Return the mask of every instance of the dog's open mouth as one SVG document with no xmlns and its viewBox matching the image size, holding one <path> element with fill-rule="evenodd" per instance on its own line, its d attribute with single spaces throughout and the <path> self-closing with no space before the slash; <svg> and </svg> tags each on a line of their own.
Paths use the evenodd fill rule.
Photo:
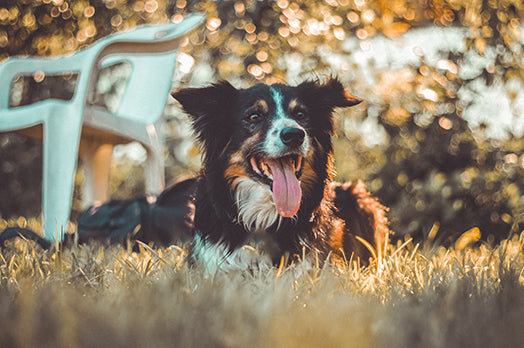
<svg viewBox="0 0 524 348">
<path fill-rule="evenodd" d="M 253 171 L 267 182 L 271 186 L 275 203 L 279 214 L 284 217 L 293 217 L 298 211 L 300 206 L 302 193 L 301 191 L 299 179 L 301 173 L 303 158 L 301 155 L 288 155 L 280 158 L 265 158 L 251 157 L 250 162 Z"/>
</svg>

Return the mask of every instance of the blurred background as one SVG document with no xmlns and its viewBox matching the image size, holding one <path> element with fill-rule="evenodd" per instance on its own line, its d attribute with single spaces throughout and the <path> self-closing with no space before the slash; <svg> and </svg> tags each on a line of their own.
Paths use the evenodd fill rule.
<svg viewBox="0 0 524 348">
<path fill-rule="evenodd" d="M 4 0 L 0 4 L 0 61 L 12 55 L 56 55 L 75 51 L 113 32 L 124 30 L 140 24 L 179 20 L 185 13 L 204 12 L 208 17 L 205 27 L 189 36 L 182 46 L 173 80 L 173 89 L 183 86 L 200 87 L 222 79 L 228 80 L 238 87 L 246 87 L 258 82 L 297 84 L 306 79 L 338 76 L 352 94 L 364 99 L 365 103 L 337 114 L 336 160 L 338 180 L 363 180 L 390 210 L 391 226 L 399 239 L 409 235 L 419 240 L 429 238 L 445 245 L 452 243 L 466 231 L 480 232 L 483 241 L 494 243 L 524 229 L 524 46 L 523 33 L 524 5 L 521 0 L 322 0 L 247 0 L 225 1 L 156 0 Z M 42 148 L 38 141 L 13 135 L 0 134 L 0 222 L 18 216 L 36 216 L 40 215 Z M 169 182 L 181 175 L 198 173 L 199 155 L 186 119 L 170 96 L 165 112 L 166 176 Z M 111 184 L 112 198 L 125 198 L 144 193 L 142 161 L 145 155 L 138 144 L 115 148 Z M 11 105 L 28 104 L 49 96 L 66 98 L 73 91 L 75 76 L 37 80 L 33 78 L 20 79 L 11 98 Z M 110 109 L 116 103 L 126 80 L 126 66 L 117 66 L 105 72 L 98 86 L 98 101 Z M 76 189 L 73 217 L 79 213 L 79 193 Z M 77 183 L 83 179 L 79 171 Z"/>
</svg>

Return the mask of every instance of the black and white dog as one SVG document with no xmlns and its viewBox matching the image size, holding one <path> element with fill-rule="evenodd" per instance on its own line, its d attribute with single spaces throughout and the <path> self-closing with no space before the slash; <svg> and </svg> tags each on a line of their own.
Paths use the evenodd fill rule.
<svg viewBox="0 0 524 348">
<path fill-rule="evenodd" d="M 350 95 L 336 78 L 326 82 L 306 81 L 295 87 L 282 84 L 259 84 L 247 89 L 237 89 L 228 83 L 222 82 L 203 88 L 185 88 L 172 94 L 192 120 L 193 128 L 201 145 L 203 156 L 203 167 L 198 179 L 194 201 L 195 207 L 193 256 L 206 262 L 211 269 L 226 268 L 246 262 L 239 255 L 240 248 L 253 238 L 263 241 L 263 249 L 274 264 L 278 264 L 284 254 L 300 257 L 312 253 L 324 260 L 329 254 L 331 262 L 340 262 L 353 256 L 368 260 L 370 250 L 382 244 L 388 232 L 385 208 L 367 192 L 362 182 L 342 184 L 332 183 L 333 168 L 333 146 L 331 138 L 334 132 L 333 110 L 338 107 L 348 107 L 358 104 L 362 101 Z"/>
</svg>

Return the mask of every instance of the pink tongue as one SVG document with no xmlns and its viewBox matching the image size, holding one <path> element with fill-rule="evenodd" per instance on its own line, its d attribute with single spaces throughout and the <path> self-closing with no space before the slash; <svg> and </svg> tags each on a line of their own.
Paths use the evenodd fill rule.
<svg viewBox="0 0 524 348">
<path fill-rule="evenodd" d="M 297 178 L 291 160 L 266 160 L 266 162 L 270 167 L 273 178 L 273 194 L 277 209 L 279 214 L 284 217 L 292 217 L 298 212 L 301 201 L 301 191 L 298 179 Z"/>
</svg>

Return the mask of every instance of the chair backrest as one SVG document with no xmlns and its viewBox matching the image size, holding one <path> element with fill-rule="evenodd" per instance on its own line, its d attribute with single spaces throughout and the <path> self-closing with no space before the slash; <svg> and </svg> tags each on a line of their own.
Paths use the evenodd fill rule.
<svg viewBox="0 0 524 348">
<path fill-rule="evenodd" d="M 184 18 L 182 22 L 156 25 L 147 25 L 134 28 L 128 31 L 118 33 L 101 40 L 96 44 L 105 45 L 98 55 L 94 64 L 89 90 L 88 101 L 93 101 L 95 79 L 104 65 L 120 60 L 130 62 L 132 71 L 126 85 L 125 91 L 116 115 L 122 117 L 148 123 L 156 121 L 161 115 L 170 90 L 176 60 L 177 50 L 187 33 L 201 24 L 206 16 L 202 14 L 194 14 Z M 148 81 L 148 85 L 144 86 L 142 81 Z"/>
<path fill-rule="evenodd" d="M 43 74 L 43 76 L 56 74 L 79 73 L 79 78 L 76 84 L 75 92 L 73 98 L 70 102 L 74 102 L 79 101 L 83 102 L 86 90 L 79 90 L 79 86 L 87 86 L 91 67 L 91 62 L 96 56 L 95 52 L 83 50 L 75 54 L 63 56 L 51 57 L 11 57 L 0 63 L 0 111 L 4 109 L 9 109 L 10 95 L 11 90 L 14 79 L 20 76 L 36 74 Z"/>
<path fill-rule="evenodd" d="M 176 61 L 177 51 L 173 51 L 165 54 L 147 55 L 134 55 L 130 54 L 126 55 L 109 57 L 111 64 L 119 62 L 124 62 L 130 64 L 130 71 L 125 82 L 124 90 L 116 108 L 115 116 L 142 122 L 145 123 L 152 123 L 156 122 L 163 112 L 171 87 Z"/>
</svg>

